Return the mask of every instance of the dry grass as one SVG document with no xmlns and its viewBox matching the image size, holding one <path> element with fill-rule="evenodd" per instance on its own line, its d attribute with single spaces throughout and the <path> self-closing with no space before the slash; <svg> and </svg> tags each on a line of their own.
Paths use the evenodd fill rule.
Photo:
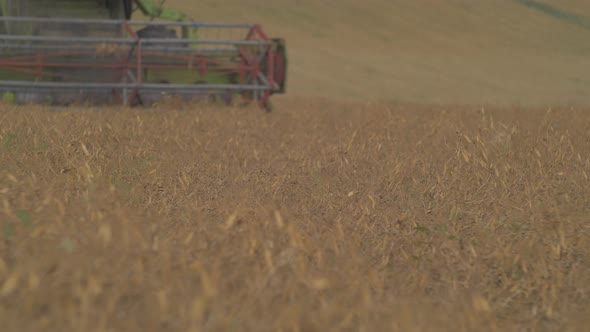
<svg viewBox="0 0 590 332">
<path fill-rule="evenodd" d="M 3 331 L 390 331 L 493 331 L 529 330 L 579 331 L 590 323 L 590 229 L 587 222 L 590 209 L 590 116 L 587 109 L 500 110 L 453 107 L 412 108 L 403 106 L 342 104 L 309 100 L 289 100 L 276 113 L 199 107 L 192 111 L 126 110 L 48 112 L 40 108 L 3 106 L 0 115 L 0 317 Z"/>
</svg>

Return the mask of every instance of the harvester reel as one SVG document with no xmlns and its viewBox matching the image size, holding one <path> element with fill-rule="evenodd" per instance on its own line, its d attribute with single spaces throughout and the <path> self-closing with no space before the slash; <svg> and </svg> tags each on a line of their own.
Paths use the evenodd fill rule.
<svg viewBox="0 0 590 332">
<path fill-rule="evenodd" d="M 93 0 L 54 0 L 57 11 L 42 7 L 43 0 L 0 0 L 0 96 L 6 93 L 18 102 L 45 102 L 57 105 L 65 105 L 79 101 L 89 104 L 116 104 L 129 106 L 155 103 L 166 95 L 177 96 L 187 101 L 195 97 L 232 105 L 234 97 L 242 96 L 246 104 L 255 102 L 261 107 L 267 107 L 269 96 L 285 91 L 286 52 L 282 39 L 270 40 L 257 24 L 194 23 L 189 20 L 172 18 L 167 22 L 144 22 L 128 20 L 129 5 L 132 1 L 139 5 L 141 0 L 104 0 L 97 2 Z M 43 17 L 59 15 L 61 9 L 59 1 L 63 1 L 64 8 L 76 11 L 69 18 Z M 83 17 L 78 17 L 78 10 L 85 10 Z M 206 36 L 203 40 L 196 37 L 197 28 L 200 36 Z"/>
</svg>

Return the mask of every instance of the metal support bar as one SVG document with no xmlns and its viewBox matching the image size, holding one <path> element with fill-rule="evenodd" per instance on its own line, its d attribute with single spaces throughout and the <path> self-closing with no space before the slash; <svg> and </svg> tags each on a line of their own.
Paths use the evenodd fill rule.
<svg viewBox="0 0 590 332">
<path fill-rule="evenodd" d="M 169 84 L 147 83 L 91 83 L 69 82 L 36 82 L 14 81 L 0 81 L 0 87 L 40 88 L 57 88 L 80 89 L 105 89 L 116 88 L 116 89 L 131 88 L 165 90 L 205 90 L 209 89 L 224 90 L 249 90 L 264 91 L 269 89 L 268 85 L 229 84 Z"/>
<path fill-rule="evenodd" d="M 54 42 L 79 43 L 103 43 L 126 44 L 132 44 L 136 43 L 136 39 L 124 38 L 92 37 L 65 37 L 43 36 L 30 36 L 10 35 L 0 34 L 0 40 L 17 41 Z M 167 38 L 149 38 L 149 43 L 168 44 L 177 44 L 181 43 L 194 44 L 223 45 L 232 45 L 259 46 L 270 45 L 270 42 L 266 41 L 232 40 L 197 40 L 177 38 L 173 39 Z"/>
<path fill-rule="evenodd" d="M 107 25 L 128 24 L 132 26 L 143 25 L 184 27 L 207 28 L 237 28 L 248 29 L 253 28 L 257 24 L 244 24 L 222 23 L 190 22 L 178 22 L 136 21 L 119 20 L 107 19 L 85 19 L 63 18 L 30 17 L 0 16 L 0 22 L 20 22 L 35 23 L 78 24 L 102 24 Z"/>
</svg>

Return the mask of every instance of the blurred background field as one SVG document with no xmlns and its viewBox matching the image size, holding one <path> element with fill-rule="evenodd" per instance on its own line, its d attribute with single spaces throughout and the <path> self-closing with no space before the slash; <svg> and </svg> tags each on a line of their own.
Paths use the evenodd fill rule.
<svg viewBox="0 0 590 332">
<path fill-rule="evenodd" d="M 289 78 L 289 96 L 316 96 L 355 100 L 376 99 L 395 102 L 444 103 L 451 102 L 501 104 L 499 105 L 561 103 L 587 103 L 590 99 L 588 92 L 590 85 L 590 29 L 576 24 L 570 19 L 553 17 L 520 0 L 479 1 L 459 0 L 440 1 L 432 0 L 407 1 L 403 0 L 369 0 L 360 2 L 355 0 L 284 0 L 216 1 L 168 0 L 169 4 L 183 9 L 197 20 L 212 21 L 258 22 L 273 36 L 285 37 L 289 46 L 290 63 Z M 536 2 L 550 5 L 566 12 L 582 16 L 590 21 L 590 2 L 581 0 L 550 1 L 545 0 Z"/>
</svg>

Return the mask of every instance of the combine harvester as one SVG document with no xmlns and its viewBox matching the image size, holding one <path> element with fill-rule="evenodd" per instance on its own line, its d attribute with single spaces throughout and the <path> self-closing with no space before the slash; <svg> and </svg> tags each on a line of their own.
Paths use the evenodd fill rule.
<svg viewBox="0 0 590 332">
<path fill-rule="evenodd" d="M 204 98 L 233 103 L 238 99 L 243 106 L 254 102 L 262 108 L 270 110 L 269 96 L 278 93 L 284 93 L 287 61 L 284 40 L 269 38 L 257 24 L 197 23 L 181 12 L 164 6 L 164 0 L 0 0 L 0 99 L 12 103 L 40 103 L 52 105 L 88 104 L 95 105 L 122 105 L 131 106 L 153 104 L 167 95 L 178 96 L 184 100 Z M 137 10 L 150 20 L 130 20 Z"/>
</svg>

